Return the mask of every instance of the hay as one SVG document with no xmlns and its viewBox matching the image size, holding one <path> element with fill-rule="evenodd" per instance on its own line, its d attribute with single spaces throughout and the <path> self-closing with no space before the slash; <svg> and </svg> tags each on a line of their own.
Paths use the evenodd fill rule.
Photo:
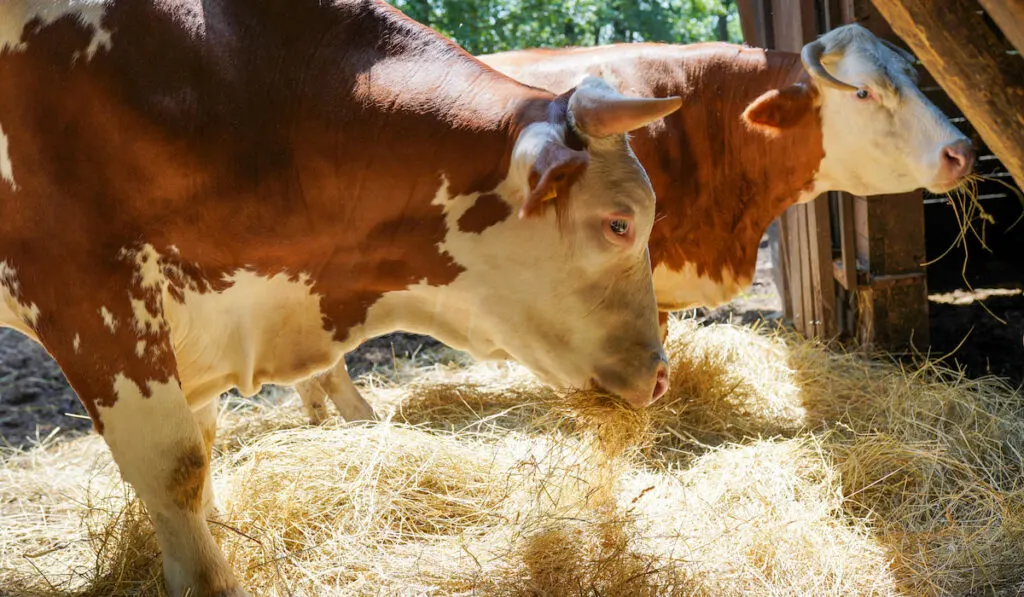
<svg viewBox="0 0 1024 597">
<path fill-rule="evenodd" d="M 995 379 L 971 380 L 933 363 L 911 368 L 832 351 L 778 332 L 674 320 L 667 345 L 673 361 L 672 390 L 657 406 L 639 414 L 592 392 L 563 396 L 542 387 L 517 366 L 432 367 L 403 385 L 376 378 L 365 392 L 386 419 L 378 424 L 306 426 L 294 396 L 282 403 L 231 399 L 224 406 L 214 471 L 221 508 L 215 532 L 240 579 L 257 595 L 949 595 L 1018 594 L 1024 583 L 1024 405 L 1020 393 Z M 0 466 L 0 595 L 161 595 L 159 557 L 147 521 L 120 482 L 99 438 L 91 437 L 8 453 Z"/>
</svg>

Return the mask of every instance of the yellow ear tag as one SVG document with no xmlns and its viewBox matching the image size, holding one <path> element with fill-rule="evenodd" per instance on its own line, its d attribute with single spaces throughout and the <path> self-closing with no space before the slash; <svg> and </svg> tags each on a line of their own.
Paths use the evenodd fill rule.
<svg viewBox="0 0 1024 597">
<path fill-rule="evenodd" d="M 557 196 L 557 190 L 555 189 L 551 189 L 548 194 L 544 196 L 540 201 L 544 202 L 555 199 Z"/>
</svg>

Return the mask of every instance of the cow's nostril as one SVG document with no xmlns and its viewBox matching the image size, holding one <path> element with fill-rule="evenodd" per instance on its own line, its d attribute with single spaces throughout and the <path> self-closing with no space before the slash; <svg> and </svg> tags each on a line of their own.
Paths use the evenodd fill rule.
<svg viewBox="0 0 1024 597">
<path fill-rule="evenodd" d="M 656 375 L 656 381 L 652 395 L 652 401 L 656 401 L 665 395 L 669 387 L 668 374 L 668 366 L 664 363 L 659 363 Z"/>
<path fill-rule="evenodd" d="M 944 147 L 942 151 L 942 155 L 944 162 L 944 168 L 951 178 L 959 178 L 966 175 L 972 170 L 974 163 L 974 151 L 970 141 L 960 140 Z"/>
<path fill-rule="evenodd" d="M 944 150 L 944 156 L 947 160 L 951 162 L 954 168 L 961 168 L 965 160 L 962 155 L 954 151 L 951 147 L 947 146 Z"/>
</svg>

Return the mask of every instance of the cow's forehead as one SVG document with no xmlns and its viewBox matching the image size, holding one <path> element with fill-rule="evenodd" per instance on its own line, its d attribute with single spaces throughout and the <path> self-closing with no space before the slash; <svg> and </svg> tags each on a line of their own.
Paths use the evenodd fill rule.
<svg viewBox="0 0 1024 597">
<path fill-rule="evenodd" d="M 913 65 L 906 58 L 884 44 L 880 39 L 862 27 L 853 25 L 839 28 L 822 37 L 828 49 L 826 55 L 843 62 L 844 70 L 855 72 L 859 75 L 869 77 L 876 83 L 895 91 L 908 84 L 916 85 L 917 72 Z"/>
<path fill-rule="evenodd" d="M 604 193 L 615 207 L 637 210 L 654 207 L 655 195 L 648 174 L 639 161 L 629 144 L 627 136 L 616 136 L 611 138 L 593 140 L 591 144 L 592 166 L 593 174 L 600 178 L 606 186 Z"/>
</svg>

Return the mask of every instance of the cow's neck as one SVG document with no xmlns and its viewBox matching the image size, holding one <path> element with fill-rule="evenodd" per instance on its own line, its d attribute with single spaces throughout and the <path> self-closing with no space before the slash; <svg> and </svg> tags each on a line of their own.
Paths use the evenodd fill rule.
<svg viewBox="0 0 1024 597">
<path fill-rule="evenodd" d="M 814 177 L 823 156 L 820 125 L 816 114 L 773 138 L 749 129 L 740 118 L 745 108 L 762 94 L 806 78 L 797 54 L 723 46 L 718 50 L 696 57 L 681 49 L 684 77 L 673 79 L 672 87 L 656 91 L 684 96 L 684 108 L 666 119 L 667 126 L 650 128 L 636 135 L 632 144 L 649 173 L 659 201 L 659 216 L 649 245 L 662 309 L 716 304 L 727 301 L 752 280 L 760 240 L 771 221 L 796 201 L 810 199 Z"/>
<path fill-rule="evenodd" d="M 466 267 L 441 247 L 453 224 L 446 215 L 456 201 L 472 200 L 480 194 L 496 192 L 509 202 L 514 185 L 506 184 L 517 134 L 530 123 L 545 119 L 553 96 L 521 85 L 488 69 L 460 49 L 383 4 L 374 6 L 366 19 L 352 19 L 333 31 L 319 53 L 330 58 L 315 65 L 326 72 L 312 80 L 331 80 L 331 74 L 343 69 L 344 80 L 356 81 L 343 102 L 329 90 L 314 90 L 298 130 L 296 165 L 304 188 L 320 195 L 310 220 L 320 222 L 314 238 L 327 242 L 316 267 L 314 291 L 323 295 L 325 313 L 342 338 L 346 331 L 365 322 L 368 308 L 389 292 L 450 285 Z"/>
</svg>

